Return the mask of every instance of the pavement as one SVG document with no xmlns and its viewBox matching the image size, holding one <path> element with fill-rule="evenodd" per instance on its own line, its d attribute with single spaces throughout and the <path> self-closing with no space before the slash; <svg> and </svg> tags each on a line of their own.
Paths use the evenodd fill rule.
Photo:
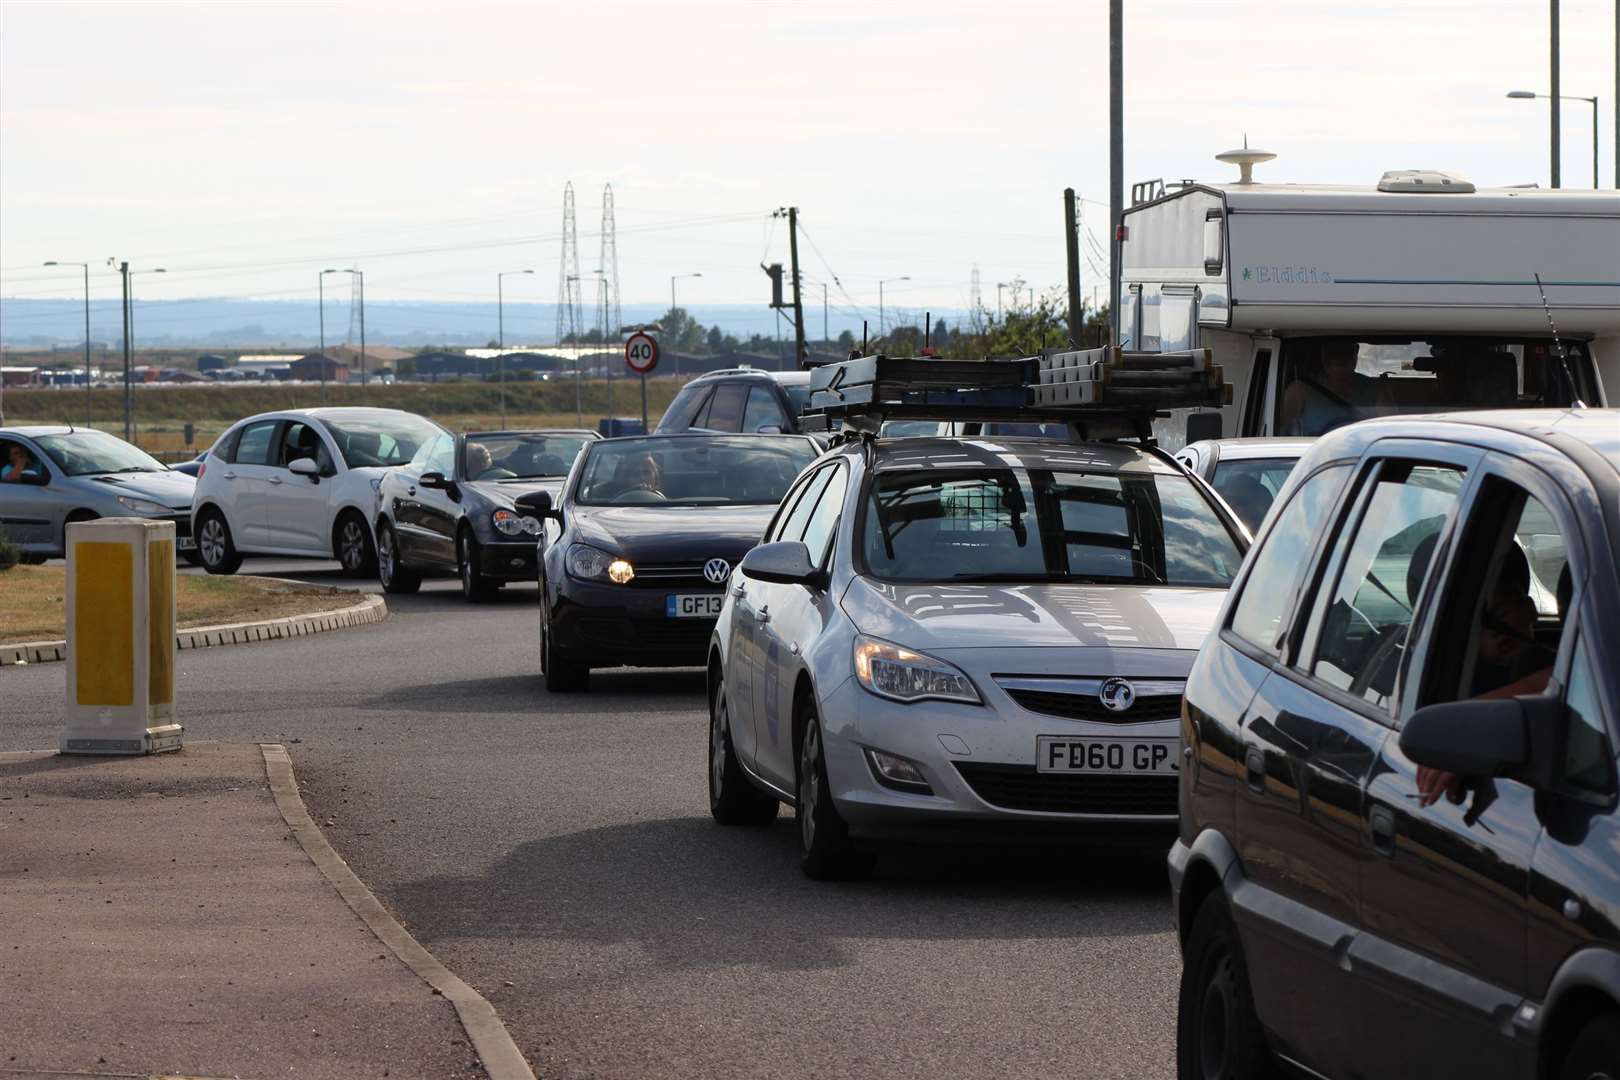
<svg viewBox="0 0 1620 1080">
<path fill-rule="evenodd" d="M 145 758 L 79 757 L 45 753 L 0 756 L 0 1002 L 0 1075 L 344 1078 L 359 1077 L 482 1077 L 484 1073 L 450 1004 L 382 946 L 294 841 L 271 796 L 258 745 L 193 742 L 180 752 Z"/>
<path fill-rule="evenodd" d="M 597 671 L 587 694 L 548 695 L 538 672 L 536 590 L 510 586 L 490 605 L 463 604 L 452 581 L 430 581 L 417 596 L 389 597 L 390 618 L 375 627 L 309 638 L 179 654 L 179 709 L 190 739 L 285 743 L 321 831 L 370 889 L 436 958 L 486 997 L 540 1077 L 577 1078 L 1088 1077 L 1172 1077 L 1178 957 L 1162 853 L 920 853 L 883 859 L 871 881 L 825 885 L 800 876 L 790 809 L 768 830 L 721 829 L 708 818 L 705 782 L 707 728 L 701 671 Z M 51 746 L 61 723 L 61 671 L 37 667 L 0 673 L 0 749 Z M 337 582 L 330 565 L 253 560 L 244 570 Z"/>
</svg>

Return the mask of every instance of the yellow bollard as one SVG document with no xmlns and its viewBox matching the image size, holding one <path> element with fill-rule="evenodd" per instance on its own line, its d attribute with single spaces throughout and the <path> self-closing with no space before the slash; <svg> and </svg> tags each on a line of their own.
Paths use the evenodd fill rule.
<svg viewBox="0 0 1620 1080">
<path fill-rule="evenodd" d="M 182 749 L 182 726 L 175 721 L 176 588 L 175 528 L 172 522 L 133 518 L 110 518 L 67 525 L 67 637 L 68 647 L 66 725 L 59 747 L 63 753 L 110 754 L 146 754 Z"/>
</svg>

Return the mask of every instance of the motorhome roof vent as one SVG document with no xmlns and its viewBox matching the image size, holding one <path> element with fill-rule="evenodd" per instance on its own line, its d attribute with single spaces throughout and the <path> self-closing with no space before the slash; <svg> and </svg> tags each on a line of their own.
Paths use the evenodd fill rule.
<svg viewBox="0 0 1620 1080">
<path fill-rule="evenodd" d="M 1378 191 L 1393 193 L 1473 193 L 1476 189 L 1472 182 L 1458 175 L 1435 170 L 1394 170 L 1385 172 L 1377 186 Z"/>
<path fill-rule="evenodd" d="M 1225 163 L 1239 165 L 1240 171 L 1239 184 L 1253 184 L 1252 170 L 1254 165 L 1275 159 L 1275 153 L 1249 148 L 1245 134 L 1243 148 L 1227 151 L 1216 155 L 1217 160 Z"/>
</svg>

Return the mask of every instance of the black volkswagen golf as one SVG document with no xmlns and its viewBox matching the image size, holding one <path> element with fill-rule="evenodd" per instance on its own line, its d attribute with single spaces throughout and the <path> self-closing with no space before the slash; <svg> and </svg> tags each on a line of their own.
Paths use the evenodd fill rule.
<svg viewBox="0 0 1620 1080">
<path fill-rule="evenodd" d="M 1620 509 L 1620 409 L 1495 412 L 1371 420 L 1328 433 L 1306 454 L 1280 493 L 1190 674 L 1184 697 L 1180 835 L 1169 860 L 1184 961 L 1178 1042 L 1181 1078 L 1272 1076 L 1283 1063 L 1313 1077 L 1620 1078 Z"/>
<path fill-rule="evenodd" d="M 798 474 L 819 454 L 818 444 L 804 436 L 730 436 L 692 433 L 610 439 L 587 445 L 571 472 L 558 501 L 541 491 L 519 500 L 519 510 L 547 519 L 539 575 L 542 596 L 540 625 L 541 661 L 548 690 L 587 689 L 590 669 L 617 666 L 701 666 L 732 567 L 757 544 L 775 508 Z"/>
<path fill-rule="evenodd" d="M 596 432 L 581 429 L 470 432 L 454 436 L 447 433 L 424 443 L 410 462 L 385 473 L 378 484 L 374 521 L 379 580 L 387 593 L 414 593 L 428 574 L 458 574 L 466 601 L 483 602 L 506 582 L 535 580 L 535 541 L 541 530 L 540 520 L 518 513 L 514 502 L 524 494 L 540 490 L 558 491 L 581 447 L 598 439 Z"/>
</svg>

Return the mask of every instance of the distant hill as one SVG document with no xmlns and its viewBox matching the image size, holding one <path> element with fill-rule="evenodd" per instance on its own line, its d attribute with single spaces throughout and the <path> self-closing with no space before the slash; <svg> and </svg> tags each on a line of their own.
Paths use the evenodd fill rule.
<svg viewBox="0 0 1620 1080">
<path fill-rule="evenodd" d="M 221 298 L 138 302 L 134 311 L 135 341 L 140 348 L 313 349 L 319 345 L 319 315 L 315 301 L 243 300 Z M 497 311 L 495 303 L 378 300 L 366 303 L 366 335 L 369 341 L 407 347 L 431 345 L 480 346 L 496 339 Z M 16 349 L 82 345 L 83 307 L 79 300 L 0 297 L 0 344 Z M 695 305 L 688 310 L 694 320 L 746 340 L 752 334 L 776 336 L 778 316 L 765 305 Z M 507 345 L 553 343 L 557 316 L 556 305 L 512 302 L 504 306 Z M 121 318 L 118 300 L 91 299 L 91 341 L 115 344 L 120 341 Z M 329 302 L 326 319 L 327 345 L 344 342 L 349 331 L 347 307 Z M 622 312 L 625 324 L 647 322 L 664 315 L 667 309 L 657 305 L 626 305 Z M 834 315 L 828 323 L 832 337 L 847 329 L 860 338 L 861 319 Z M 813 338 L 821 337 L 821 305 L 806 305 L 806 327 Z M 933 314 L 956 323 L 964 313 L 944 310 Z M 791 340 L 792 326 L 782 318 L 781 333 Z M 890 311 L 891 324 L 913 314 Z"/>
</svg>

